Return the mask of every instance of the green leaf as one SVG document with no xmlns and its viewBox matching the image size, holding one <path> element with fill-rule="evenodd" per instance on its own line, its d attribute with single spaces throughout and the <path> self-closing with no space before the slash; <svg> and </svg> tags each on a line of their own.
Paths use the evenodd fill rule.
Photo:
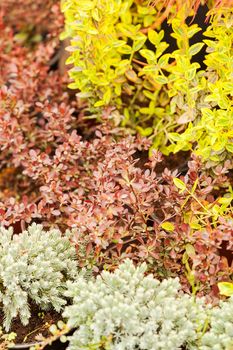
<svg viewBox="0 0 233 350">
<path fill-rule="evenodd" d="M 227 151 L 230 151 L 228 152 L 233 153 L 233 144 L 232 143 L 228 143 L 227 145 L 226 143 L 226 147 Z"/>
<path fill-rule="evenodd" d="M 222 197 L 218 199 L 218 203 L 226 205 L 230 205 L 231 201 L 232 203 L 233 197 Z"/>
<path fill-rule="evenodd" d="M 196 254 L 194 247 L 190 244 L 189 243 L 185 245 L 185 249 L 187 254 L 190 258 L 194 258 Z"/>
<path fill-rule="evenodd" d="M 197 230 L 201 229 L 202 227 L 199 223 L 195 222 L 191 222 L 190 225 L 191 228 Z"/>
<path fill-rule="evenodd" d="M 186 187 L 185 183 L 181 180 L 177 178 L 173 178 L 173 181 L 176 187 L 183 191 L 187 188 Z"/>
<path fill-rule="evenodd" d="M 68 85 L 69 90 L 70 89 L 78 89 L 79 88 L 79 84 L 75 82 L 71 83 Z"/>
<path fill-rule="evenodd" d="M 111 43 L 111 47 L 115 47 L 116 48 L 121 47 L 127 44 L 126 43 L 124 40 L 117 40 Z"/>
<path fill-rule="evenodd" d="M 192 56 L 196 55 L 202 48 L 205 44 L 203 43 L 197 43 L 191 46 L 190 47 L 188 51 L 189 55 Z"/>
<path fill-rule="evenodd" d="M 143 35 L 141 36 L 137 36 L 134 41 L 133 44 L 133 51 L 137 51 L 141 49 L 143 46 L 147 38 L 145 38 L 147 37 Z"/>
<path fill-rule="evenodd" d="M 104 94 L 103 99 L 104 104 L 109 104 L 111 97 L 111 89 L 109 88 L 107 88 Z"/>
<path fill-rule="evenodd" d="M 162 68 L 168 65 L 169 60 L 170 56 L 169 54 L 165 54 L 159 58 L 158 65 Z"/>
<path fill-rule="evenodd" d="M 181 139 L 181 135 L 178 133 L 174 133 L 176 132 L 172 133 L 169 133 L 168 135 L 170 140 L 175 141 L 180 141 Z"/>
<path fill-rule="evenodd" d="M 118 52 L 122 53 L 123 54 L 131 54 L 133 50 L 132 49 L 129 45 L 126 45 L 118 48 Z"/>
<path fill-rule="evenodd" d="M 186 71 L 185 72 L 185 78 L 190 81 L 194 79 L 196 74 L 196 68 L 191 68 Z"/>
<path fill-rule="evenodd" d="M 142 56 L 144 57 L 148 60 L 152 61 L 156 61 L 156 57 L 154 52 L 151 50 L 145 49 L 143 49 L 139 51 L 141 55 Z"/>
<path fill-rule="evenodd" d="M 141 135 L 147 137 L 145 136 L 150 136 L 152 134 L 153 130 L 153 128 L 151 127 L 143 128 L 139 126 L 136 127 L 136 128 L 139 132 Z"/>
<path fill-rule="evenodd" d="M 160 225 L 164 230 L 169 231 L 174 231 L 175 228 L 173 224 L 169 222 L 164 222 Z"/>
<path fill-rule="evenodd" d="M 29 34 L 25 32 L 20 32 L 14 35 L 14 39 L 18 42 L 22 42 L 21 43 L 25 42 L 28 38 Z"/>
<path fill-rule="evenodd" d="M 56 325 L 54 324 L 49 327 L 49 331 L 54 335 L 56 334 L 58 330 Z"/>
<path fill-rule="evenodd" d="M 221 295 L 229 296 L 233 296 L 233 283 L 231 282 L 219 282 L 218 285 L 219 290 Z"/>
<path fill-rule="evenodd" d="M 168 81 L 167 77 L 163 76 L 156 76 L 158 77 L 154 78 L 155 82 L 159 84 L 166 84 Z"/>
<path fill-rule="evenodd" d="M 158 67 L 155 65 L 148 65 L 144 67 L 143 66 L 142 72 L 146 73 L 157 72 L 158 72 Z M 140 75 L 142 75 L 141 73 Z"/>
<path fill-rule="evenodd" d="M 151 100 L 155 100 L 156 98 L 156 97 L 155 93 L 153 93 L 147 90 L 143 90 L 143 94 L 149 99 Z"/>
<path fill-rule="evenodd" d="M 80 92 L 76 94 L 77 97 L 82 98 L 87 98 L 92 96 L 91 92 Z"/>
<path fill-rule="evenodd" d="M 64 335 L 62 335 L 59 339 L 61 343 L 66 343 L 67 341 L 67 337 Z"/>
<path fill-rule="evenodd" d="M 94 107 L 100 107 L 104 105 L 105 104 L 103 100 L 101 100 L 97 101 L 94 105 Z"/>
<path fill-rule="evenodd" d="M 229 126 L 229 117 L 227 116 L 223 117 L 221 117 L 216 120 L 216 127 L 225 127 Z"/>
<path fill-rule="evenodd" d="M 201 31 L 201 28 L 200 28 L 195 24 L 193 25 L 189 28 L 188 29 L 187 31 L 189 39 L 190 38 L 194 36 L 194 35 L 200 31 Z"/>
<path fill-rule="evenodd" d="M 164 31 L 163 30 L 158 33 L 156 31 L 149 29 L 148 34 L 149 41 L 156 46 L 158 45 L 163 38 L 164 34 Z"/>
<path fill-rule="evenodd" d="M 65 323 L 61 320 L 60 319 L 57 323 L 57 325 L 60 330 L 64 329 L 65 325 Z"/>
</svg>

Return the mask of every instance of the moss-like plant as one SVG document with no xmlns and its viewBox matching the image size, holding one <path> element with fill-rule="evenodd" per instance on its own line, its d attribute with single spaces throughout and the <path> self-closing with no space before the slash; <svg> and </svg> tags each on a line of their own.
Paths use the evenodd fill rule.
<svg viewBox="0 0 233 350">
<path fill-rule="evenodd" d="M 130 260 L 126 260 L 114 273 L 104 271 L 96 280 L 90 281 L 80 278 L 75 282 L 68 285 L 67 296 L 73 298 L 73 305 L 66 307 L 63 315 L 68 319 L 68 326 L 78 328 L 70 338 L 69 350 L 84 349 L 109 349 L 120 350 L 143 349 L 150 350 L 179 349 L 188 344 L 195 344 L 198 339 L 198 325 L 201 330 L 206 318 L 202 304 L 196 305 L 193 299 L 186 295 L 178 293 L 179 285 L 178 279 L 170 279 L 160 282 L 151 275 L 145 276 L 146 263 L 136 268 Z"/>
<path fill-rule="evenodd" d="M 233 296 L 226 302 L 220 302 L 220 306 L 212 309 L 210 315 L 208 330 L 204 335 L 201 340 L 199 350 L 231 350 L 233 347 Z"/>
<path fill-rule="evenodd" d="M 231 350 L 233 332 L 232 325 L 233 297 L 227 302 L 222 302 L 219 307 L 213 307 L 206 305 L 202 299 L 195 299 L 186 294 L 181 294 L 178 279 L 168 279 L 160 282 L 151 275 L 145 276 L 146 263 L 134 268 L 133 262 L 127 259 L 119 268 L 112 273 L 105 271 L 94 280 L 87 281 L 80 276 L 74 283 L 68 283 L 67 296 L 73 298 L 73 305 L 66 307 L 63 315 L 68 321 L 68 326 L 76 329 L 72 336 L 67 338 L 70 342 L 68 349 L 72 350 L 81 349 L 132 350 L 136 349 L 147 350 L 183 349 L 190 350 L 207 350 L 211 349 L 222 350 Z"/>
<path fill-rule="evenodd" d="M 66 62 L 74 65 L 69 74 L 73 81 L 69 86 L 74 89 L 79 89 L 79 97 L 88 99 L 91 112 L 100 116 L 104 108 L 111 107 L 117 109 L 111 116 L 117 122 L 121 121 L 121 125 L 128 126 L 153 139 L 153 148 L 159 148 L 166 154 L 183 150 L 195 150 L 205 161 L 209 160 L 215 163 L 224 160 L 228 153 L 232 154 L 232 85 L 231 81 L 232 71 L 232 13 L 230 2 L 224 2 L 224 7 L 209 13 L 210 24 L 205 34 L 210 39 L 190 45 L 190 40 L 202 29 L 196 24 L 189 24 L 194 13 L 192 9 L 201 2 L 187 1 L 177 7 L 173 1 L 169 1 L 169 14 L 168 22 L 172 27 L 172 37 L 176 39 L 177 50 L 170 52 L 158 19 L 162 15 L 163 5 L 156 1 L 152 7 L 147 1 L 129 0 L 98 0 L 92 1 L 84 0 L 77 2 L 73 0 L 62 0 L 62 9 L 66 18 L 66 29 L 61 38 L 71 37 L 71 46 L 67 49 L 72 53 Z M 201 70 L 200 62 L 195 62 L 195 57 L 205 45 L 207 45 L 206 70 Z"/>
<path fill-rule="evenodd" d="M 46 309 L 52 306 L 58 313 L 66 303 L 64 295 L 67 280 L 74 280 L 77 273 L 77 264 L 75 260 L 75 249 L 70 242 L 67 235 L 62 237 L 60 230 L 52 229 L 48 232 L 44 232 L 41 225 L 32 224 L 27 230 L 18 235 L 13 235 L 13 228 L 6 229 L 0 228 L 0 304 L 3 309 L 4 317 L 4 328 L 9 331 L 12 319 L 19 316 L 21 321 L 24 325 L 28 324 L 30 316 L 29 302 L 33 302 L 38 305 L 41 309 Z"/>
</svg>

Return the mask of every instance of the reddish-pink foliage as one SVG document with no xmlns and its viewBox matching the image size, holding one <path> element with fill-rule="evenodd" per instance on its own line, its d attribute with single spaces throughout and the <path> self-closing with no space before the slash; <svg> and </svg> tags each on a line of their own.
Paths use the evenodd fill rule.
<svg viewBox="0 0 233 350">
<path fill-rule="evenodd" d="M 63 17 L 60 11 L 60 1 L 56 0 L 24 0 L 20 2 L 17 0 L 5 0 L 0 2 L 0 9 L 4 14 L 4 19 L 7 24 L 12 27 L 16 31 L 29 30 L 35 33 L 39 33 L 43 35 L 49 35 L 54 37 L 58 35 L 61 30 L 63 23 Z"/>
</svg>

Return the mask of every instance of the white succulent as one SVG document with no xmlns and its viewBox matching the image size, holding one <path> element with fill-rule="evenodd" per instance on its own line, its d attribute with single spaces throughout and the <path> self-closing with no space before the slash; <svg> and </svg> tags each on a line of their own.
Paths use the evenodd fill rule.
<svg viewBox="0 0 233 350">
<path fill-rule="evenodd" d="M 74 283 L 68 283 L 67 296 L 73 298 L 73 305 L 66 307 L 63 316 L 68 319 L 68 326 L 77 329 L 69 339 L 69 350 L 94 349 L 125 350 L 150 350 L 181 349 L 185 346 L 191 348 L 198 341 L 200 334 L 196 329 L 202 329 L 206 319 L 206 313 L 202 300 L 196 303 L 192 297 L 179 292 L 180 285 L 177 279 L 170 279 L 160 282 L 151 275 L 145 276 L 146 267 L 145 263 L 136 268 L 130 260 L 126 260 L 114 273 L 104 272 L 94 280 L 86 280 L 80 276 Z"/>
<path fill-rule="evenodd" d="M 221 301 L 219 306 L 212 308 L 209 319 L 209 329 L 203 336 L 201 340 L 200 350 L 233 350 L 233 296 L 227 301 Z"/>
<path fill-rule="evenodd" d="M 73 280 L 77 274 L 77 262 L 75 259 L 75 249 L 69 241 L 68 232 L 63 236 L 59 230 L 55 229 L 46 232 L 41 225 L 33 224 L 27 230 L 18 235 L 13 235 L 13 229 L 0 228 L 0 304 L 2 304 L 4 315 L 4 328 L 9 331 L 12 319 L 19 316 L 24 326 L 29 322 L 30 314 L 30 309 L 29 304 L 31 300 L 38 305 L 41 309 L 46 309 L 52 306 L 58 313 L 62 309 L 66 302 L 64 295 L 67 280 Z"/>
</svg>

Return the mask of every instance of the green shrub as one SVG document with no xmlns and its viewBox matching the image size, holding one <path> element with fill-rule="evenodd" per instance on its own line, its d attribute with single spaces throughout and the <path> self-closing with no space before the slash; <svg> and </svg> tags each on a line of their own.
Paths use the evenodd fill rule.
<svg viewBox="0 0 233 350">
<path fill-rule="evenodd" d="M 4 328 L 9 331 L 12 319 L 19 316 L 21 321 L 24 325 L 28 324 L 30 316 L 29 302 L 32 301 L 42 309 L 46 309 L 52 307 L 59 312 L 65 304 L 64 292 L 67 280 L 73 280 L 77 273 L 77 264 L 75 260 L 75 249 L 70 242 L 68 236 L 62 237 L 59 230 L 53 229 L 47 232 L 44 232 L 41 225 L 32 224 L 27 230 L 18 235 L 13 235 L 13 228 L 8 229 L 0 228 L 0 304 L 3 309 L 4 317 Z"/>
<path fill-rule="evenodd" d="M 66 62 L 74 65 L 69 74 L 73 81 L 69 88 L 79 89 L 79 97 L 88 99 L 90 111 L 100 117 L 104 108 L 113 107 L 117 109 L 110 115 L 116 122 L 121 121 L 121 125 L 135 129 L 145 136 L 149 136 L 153 141 L 153 148 L 159 148 L 166 154 L 183 150 L 195 150 L 205 161 L 209 160 L 215 163 L 224 160 L 232 150 L 232 76 L 232 10 L 226 6 L 212 14 L 206 36 L 211 38 L 190 46 L 189 40 L 201 29 L 195 24 L 186 24 L 187 17 L 193 15 L 189 2 L 185 2 L 177 13 L 174 5 L 169 11 L 174 14 L 168 21 L 171 25 L 178 49 L 167 54 L 168 43 L 164 41 L 164 32 L 155 26 L 160 10 L 155 6 L 149 6 L 148 1 L 126 0 L 82 0 L 78 2 L 71 0 L 62 0 L 62 7 L 66 20 L 66 28 L 61 38 L 71 37 L 71 46 L 67 49 L 72 53 Z M 195 55 L 207 44 L 206 71 L 200 70 L 200 64 L 195 61 Z"/>
</svg>

